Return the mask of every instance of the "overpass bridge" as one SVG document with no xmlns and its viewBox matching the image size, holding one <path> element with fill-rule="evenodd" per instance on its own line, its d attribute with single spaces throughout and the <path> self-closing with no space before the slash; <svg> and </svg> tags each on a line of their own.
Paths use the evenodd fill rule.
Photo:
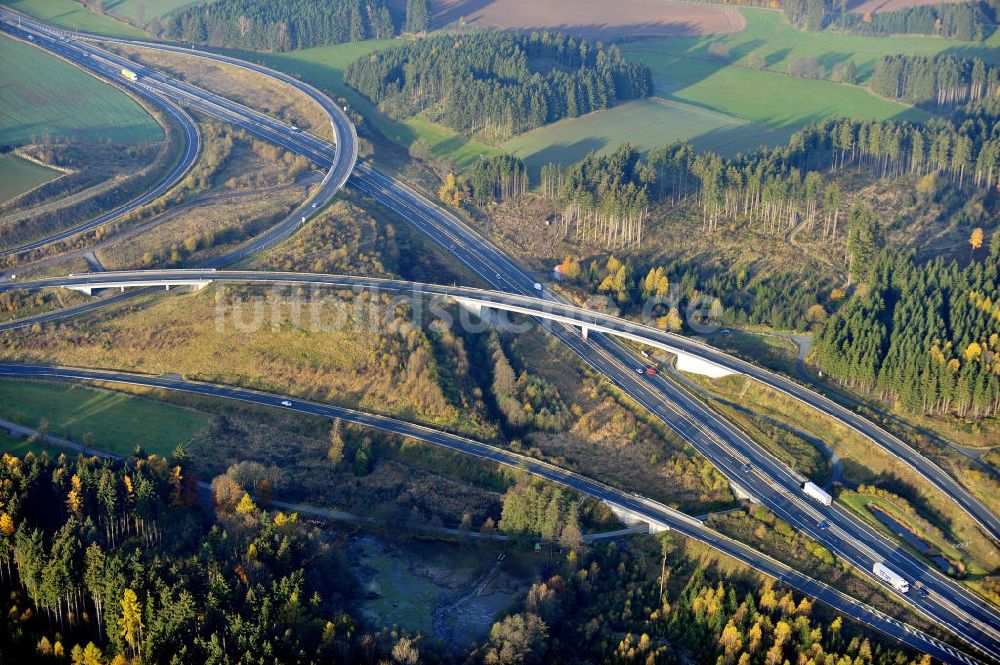
<svg viewBox="0 0 1000 665">
<path fill-rule="evenodd" d="M 61 287 L 91 295 L 100 290 L 151 287 L 189 287 L 193 290 L 199 290 L 213 283 L 270 284 L 306 285 L 339 289 L 385 293 L 414 300 L 425 297 L 450 299 L 481 318 L 487 309 L 526 315 L 544 322 L 552 322 L 579 328 L 585 338 L 591 331 L 602 333 L 654 347 L 676 356 L 677 369 L 716 378 L 738 373 L 734 370 L 690 351 L 658 333 L 662 331 L 620 318 L 567 304 L 553 298 L 546 298 L 547 293 L 542 291 L 539 298 L 459 286 L 444 286 L 386 279 L 301 273 L 257 272 L 202 269 L 179 270 L 125 271 L 96 273 L 18 282 L 0 283 L 0 289 Z"/>
</svg>

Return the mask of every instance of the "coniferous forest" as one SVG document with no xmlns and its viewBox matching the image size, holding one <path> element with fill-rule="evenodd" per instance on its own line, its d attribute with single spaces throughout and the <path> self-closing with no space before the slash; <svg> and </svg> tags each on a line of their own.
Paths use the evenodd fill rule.
<svg viewBox="0 0 1000 665">
<path fill-rule="evenodd" d="M 819 365 L 853 389 L 876 394 L 886 401 L 896 401 L 912 412 L 978 417 L 996 414 L 1000 401 L 1000 305 L 992 301 L 1000 275 L 1000 234 L 996 235 L 985 260 L 972 262 L 965 268 L 938 260 L 920 266 L 908 256 L 885 251 L 874 264 L 869 292 L 858 296 L 831 317 L 817 338 L 816 351 Z"/>
<path fill-rule="evenodd" d="M 499 141 L 554 121 L 612 107 L 621 101 L 648 96 L 652 89 L 651 75 L 647 67 L 626 61 L 618 48 L 554 33 L 543 32 L 530 34 L 492 33 L 438 36 L 383 50 L 353 62 L 345 72 L 345 81 L 375 102 L 391 117 L 404 118 L 425 111 L 431 118 L 467 135 L 476 135 Z"/>
<path fill-rule="evenodd" d="M 897 55 L 880 57 L 870 83 L 872 91 L 882 96 L 902 100 L 914 104 L 945 108 L 950 108 L 996 97 L 1000 86 L 1000 66 L 989 65 L 980 59 L 957 58 L 950 56 L 932 56 Z"/>
<path fill-rule="evenodd" d="M 171 14 L 163 26 L 163 38 L 262 51 L 286 51 L 323 45 L 359 41 L 372 38 L 381 39 L 391 38 L 396 32 L 393 18 L 384 0 L 330 0 L 320 3 L 304 0 L 284 0 L 278 3 L 267 0 L 219 0 L 206 4 L 195 4 Z"/>
<path fill-rule="evenodd" d="M 357 621 L 344 611 L 352 587 L 345 558 L 318 530 L 293 515 L 264 512 L 226 475 L 213 485 L 215 516 L 198 506 L 198 486 L 181 461 L 142 455 L 122 461 L 28 455 L 23 458 L 4 455 L 0 459 L 0 571 L 6 598 L 4 608 L 6 627 L 0 655 L 5 662 L 36 662 L 40 657 L 98 665 L 111 662 L 200 663 L 248 662 L 244 656 L 254 654 L 253 662 L 356 661 L 363 653 Z"/>
</svg>

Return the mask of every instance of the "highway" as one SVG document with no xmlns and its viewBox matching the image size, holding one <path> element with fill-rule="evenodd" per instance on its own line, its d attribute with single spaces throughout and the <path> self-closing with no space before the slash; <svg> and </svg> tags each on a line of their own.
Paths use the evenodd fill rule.
<svg viewBox="0 0 1000 665">
<path fill-rule="evenodd" d="M 896 620 L 845 594 L 812 579 L 769 557 L 706 527 L 698 520 L 663 505 L 536 459 L 453 434 L 385 416 L 251 390 L 174 378 L 130 373 L 48 366 L 0 364 L 0 377 L 90 382 L 99 381 L 162 389 L 236 401 L 350 422 L 429 443 L 527 472 L 628 511 L 656 526 L 667 528 L 704 543 L 723 553 L 750 564 L 757 570 L 825 603 L 860 622 L 946 663 L 970 665 L 973 661 L 951 647 L 928 635 Z"/>
<path fill-rule="evenodd" d="M 323 93 L 291 76 L 263 66 L 208 52 L 163 44 L 105 39 L 229 63 L 275 78 L 296 88 L 316 101 L 330 116 L 338 142 L 352 146 L 353 159 L 340 159 L 332 145 L 310 134 L 292 132 L 290 127 L 263 114 L 190 85 L 150 72 L 151 78 L 161 86 L 160 94 L 173 97 L 220 118 L 240 125 L 279 145 L 302 154 L 324 168 L 333 168 L 338 187 L 344 184 L 353 168 L 355 188 L 370 195 L 395 213 L 404 216 L 448 250 L 487 283 L 500 290 L 530 293 L 534 281 L 522 268 L 465 224 L 402 183 L 387 176 L 368 164 L 357 163 L 357 137 L 353 125 L 342 109 Z M 913 468 L 963 509 L 995 540 L 1000 542 L 1000 519 L 944 470 L 897 437 L 856 413 L 790 379 L 679 335 L 664 333 L 673 347 L 759 381 L 823 413 L 868 438 L 901 461 Z M 129 61 L 121 60 L 121 64 L 134 66 Z"/>
<path fill-rule="evenodd" d="M 798 486 L 804 479 L 746 437 L 685 390 L 662 375 L 650 376 L 635 372 L 639 361 L 605 334 L 591 333 L 586 340 L 573 329 L 550 325 L 550 332 L 717 465 L 721 472 L 763 504 L 861 571 L 870 571 L 874 562 L 884 562 L 912 581 L 920 581 L 931 593 L 925 598 L 914 590 L 901 598 L 991 654 L 1000 642 L 1000 615 L 986 603 L 875 532 L 839 506 L 824 507 L 803 497 Z M 629 338 L 670 350 L 671 337 L 664 338 L 662 332 L 630 321 L 548 299 L 466 287 L 414 283 L 409 281 L 347 276 L 294 273 L 186 269 L 91 273 L 18 282 L 0 282 L 0 290 L 66 287 L 84 289 L 225 284 L 272 284 L 299 285 L 349 291 L 367 290 L 414 301 L 413 311 L 425 311 L 415 302 L 425 298 L 447 299 L 525 314 L 543 320 L 553 316 L 558 323 L 606 331 L 607 335 L 627 334 Z M 440 317 L 442 310 L 431 306 L 429 311 Z"/>
<path fill-rule="evenodd" d="M 100 77 L 113 82 L 148 100 L 166 112 L 175 122 L 182 132 L 183 151 L 176 165 L 152 188 L 135 198 L 107 212 L 56 233 L 21 245 L 0 250 L 0 258 L 26 253 L 66 239 L 101 226 L 155 200 L 180 182 L 197 161 L 201 146 L 201 138 L 199 130 L 189 115 L 174 103 L 150 90 L 132 85 L 121 74 L 120 70 L 108 67 L 99 62 L 87 70 Z M 32 36 L 38 45 L 75 63 L 82 53 L 72 42 L 54 39 L 43 33 L 31 32 Z M 18 28 L 15 24 L 0 21 L 0 30 L 28 42 L 29 32 Z"/>
<path fill-rule="evenodd" d="M 584 340 L 576 330 L 557 325 L 551 328 L 553 334 L 573 349 L 585 361 L 662 420 L 715 463 L 725 475 L 771 509 L 864 572 L 876 561 L 884 561 L 913 581 L 920 580 L 932 591 L 928 599 L 911 595 L 902 599 L 983 651 L 987 656 L 1000 661 L 997 613 L 979 599 L 904 552 L 843 511 L 814 505 L 798 493 L 798 476 L 673 383 L 659 377 L 638 376 L 634 370 L 641 361 L 615 341 L 597 332 Z M 361 163 L 355 171 L 353 185 L 414 224 L 458 258 L 488 284 L 501 291 L 528 296 L 535 295 L 533 279 L 516 264 L 458 220 L 404 185 Z M 303 154 L 324 167 L 338 161 L 328 145 L 315 137 L 293 132 L 285 125 L 206 92 L 149 76 L 149 85 L 168 89 L 191 105 L 232 121 L 263 137 Z M 740 373 L 750 374 L 755 367 L 679 337 L 670 343 L 693 345 L 681 351 L 709 358 L 710 362 L 738 363 Z M 796 397 L 809 391 L 789 381 L 789 388 Z M 919 455 L 912 451 L 914 458 L 900 457 L 905 461 L 918 464 Z M 753 463 L 750 475 L 741 470 L 748 461 Z M 766 372 L 756 377 L 769 384 L 770 375 Z M 544 299 L 555 303 L 555 296 L 545 291 Z M 958 485 L 939 478 L 950 485 L 949 497 Z M 284 229 L 289 236 L 296 227 L 292 224 Z M 832 526 L 828 529 L 818 528 L 823 520 Z M 844 415 L 832 410 L 834 417 L 843 420 Z M 301 89 L 303 84 L 292 79 L 292 84 Z M 967 510 L 976 506 L 970 501 Z"/>
</svg>

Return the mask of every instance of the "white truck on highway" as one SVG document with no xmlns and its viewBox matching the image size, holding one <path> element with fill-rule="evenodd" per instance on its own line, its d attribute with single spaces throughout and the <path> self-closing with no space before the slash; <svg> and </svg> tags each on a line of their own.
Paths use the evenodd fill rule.
<svg viewBox="0 0 1000 665">
<path fill-rule="evenodd" d="M 801 484 L 800 487 L 806 495 L 823 504 L 828 506 L 832 504 L 832 496 L 819 487 L 819 486 L 812 482 L 807 481 Z"/>
<path fill-rule="evenodd" d="M 902 593 L 908 593 L 909 589 L 909 582 L 901 576 L 883 564 L 876 562 L 873 566 L 872 571 L 874 575 Z"/>
<path fill-rule="evenodd" d="M 124 78 L 132 82 L 138 81 L 139 75 L 134 71 L 130 69 L 122 67 L 121 73 Z"/>
</svg>

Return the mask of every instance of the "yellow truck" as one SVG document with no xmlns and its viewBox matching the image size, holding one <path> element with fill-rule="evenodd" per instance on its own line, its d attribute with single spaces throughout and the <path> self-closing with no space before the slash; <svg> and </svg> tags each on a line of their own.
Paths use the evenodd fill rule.
<svg viewBox="0 0 1000 665">
<path fill-rule="evenodd" d="M 139 75 L 134 71 L 130 69 L 122 67 L 121 72 L 122 76 L 131 82 L 135 82 L 139 79 Z"/>
</svg>

